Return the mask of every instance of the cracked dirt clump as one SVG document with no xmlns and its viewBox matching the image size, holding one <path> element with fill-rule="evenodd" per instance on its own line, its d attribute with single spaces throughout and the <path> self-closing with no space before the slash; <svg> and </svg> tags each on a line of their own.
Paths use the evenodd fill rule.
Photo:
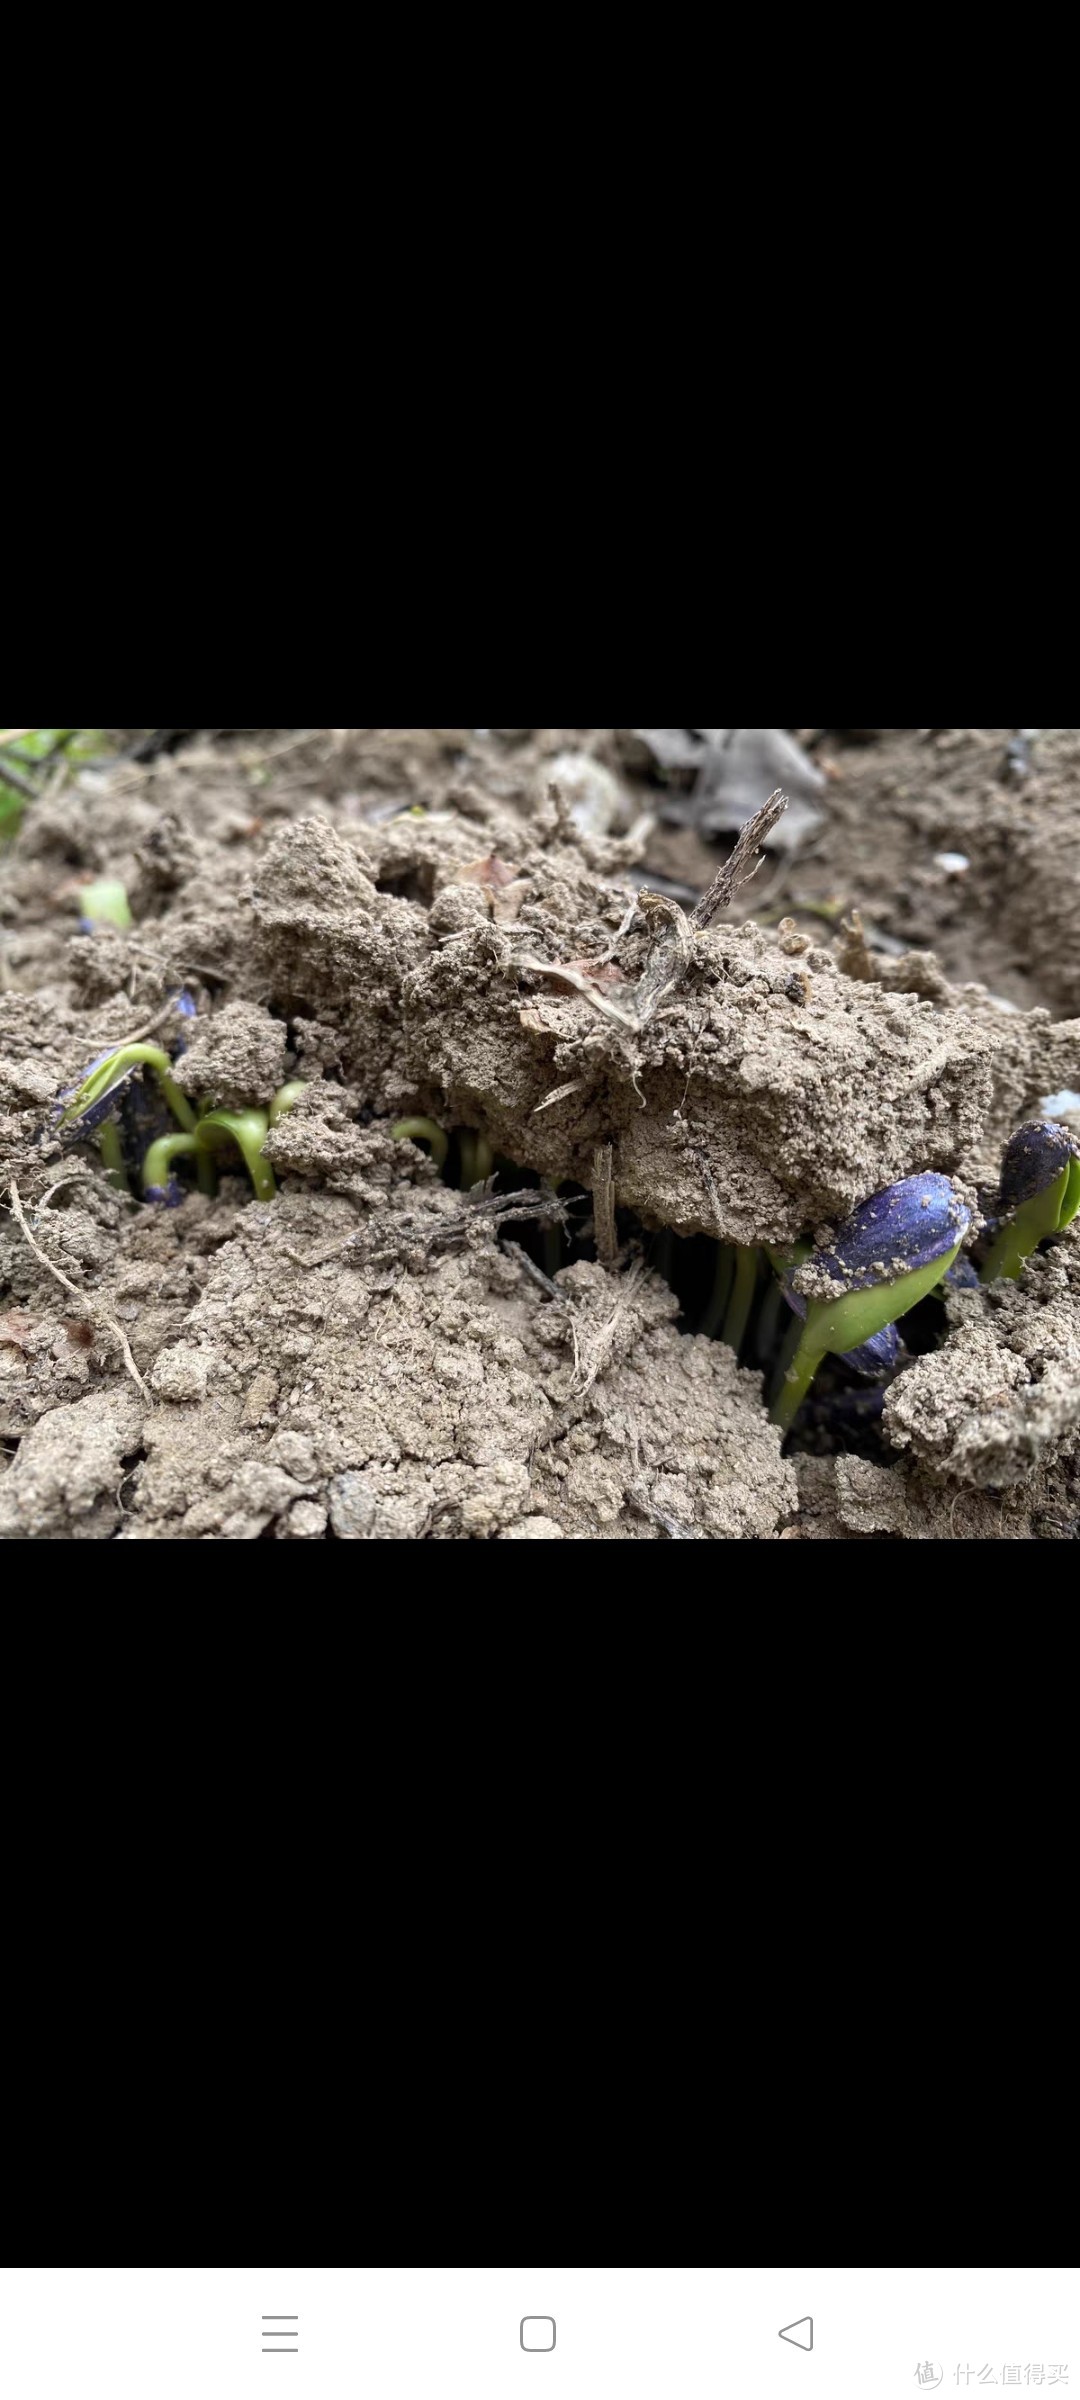
<svg viewBox="0 0 1080 2400">
<path fill-rule="evenodd" d="M 674 1326 L 674 1298 L 657 1277 L 646 1276 L 627 1304 L 631 1330 L 621 1337 L 612 1326 L 612 1280 L 601 1267 L 577 1266 L 555 1279 L 580 1313 L 569 1334 L 579 1358 L 563 1410 L 569 1421 L 536 1456 L 532 1493 L 546 1516 L 572 1534 L 648 1533 L 716 1538 L 769 1537 L 798 1503 L 793 1468 L 780 1456 L 780 1439 L 762 1409 L 760 1377 L 740 1368 L 722 1343 L 679 1335 Z M 553 1304 L 540 1331 L 543 1340 L 567 1339 Z M 595 1384 L 588 1379 L 599 1357 L 608 1361 Z"/>
<path fill-rule="evenodd" d="M 72 1535 L 83 1538 L 108 1538 L 116 1533 L 121 1521 L 120 1490 L 124 1479 L 124 1460 L 139 1449 L 144 1412 L 135 1388 L 121 1384 L 109 1389 L 97 1389 L 74 1403 L 49 1409 L 22 1441 L 14 1464 L 0 1482 L 0 1539 Z"/>
<path fill-rule="evenodd" d="M 898 1450 L 911 1450 L 928 1469 L 975 1486 L 1005 1488 L 1030 1477 L 1033 1467 L 1059 1459 L 1074 1449 L 1080 1410 L 1080 1247 L 1072 1233 L 1046 1255 L 1030 1258 L 1019 1282 L 997 1281 L 983 1289 L 957 1293 L 949 1301 L 950 1334 L 943 1348 L 920 1358 L 896 1380 L 886 1399 L 884 1421 L 887 1437 Z"/>
<path fill-rule="evenodd" d="M 492 1223 L 418 1164 L 417 1179 L 371 1185 L 366 1208 L 327 1193 L 284 1192 L 272 1208 L 239 1210 L 175 1339 L 159 1346 L 152 1372 L 153 1406 L 138 1413 L 146 1462 L 127 1495 L 122 1537 L 322 1538 L 328 1522 L 338 1538 L 532 1537 L 536 1519 L 567 1537 L 770 1534 L 795 1503 L 794 1476 L 760 1407 L 760 1384 L 717 1343 L 682 1340 L 672 1324 L 677 1305 L 667 1285 L 639 1267 L 617 1278 L 584 1263 L 561 1272 L 552 1301 L 496 1238 Z M 374 1162 L 392 1146 L 372 1130 Z"/>
<path fill-rule="evenodd" d="M 1080 1479 L 1074 1462 L 1061 1462 L 1036 1470 L 1024 1487 L 983 1491 L 953 1480 L 928 1483 L 911 1454 L 889 1466 L 857 1456 L 825 1457 L 805 1454 L 796 1459 L 800 1512 L 797 1521 L 784 1529 L 782 1538 L 843 1540 L 892 1539 L 964 1540 L 1074 1538 L 1080 1525 Z"/>
<path fill-rule="evenodd" d="M 595 1147 L 615 1142 L 617 1199 L 649 1221 L 737 1240 L 792 1238 L 811 1220 L 830 1220 L 880 1184 L 927 1166 L 951 1173 L 975 1143 L 991 1104 L 995 1027 L 841 975 L 827 952 L 811 947 L 796 961 L 758 927 L 716 925 L 693 939 L 686 976 L 640 1031 L 629 1022 L 672 920 L 647 914 L 620 937 L 628 891 L 588 868 L 572 827 L 554 817 L 539 848 L 527 825 L 499 814 L 495 830 L 464 817 L 401 819 L 351 835 L 316 817 L 276 827 L 219 937 L 201 923 L 199 945 L 231 957 L 234 997 L 199 1019 L 180 1078 L 190 1089 L 216 1057 L 222 1097 L 261 1096 L 283 1066 L 285 1030 L 300 1071 L 325 1057 L 368 1107 L 444 1117 L 482 1130 L 503 1154 L 543 1174 L 590 1182 Z M 567 966 L 583 990 L 544 970 Z M 240 1027 L 248 1025 L 258 1055 L 249 1054 Z M 173 931 L 177 970 L 185 949 Z"/>
<path fill-rule="evenodd" d="M 175 1082 L 192 1098 L 207 1102 L 213 1107 L 237 1108 L 268 1103 L 285 1080 L 287 1069 L 287 1027 L 251 1002 L 231 1001 L 212 1014 L 198 1019 L 185 1032 L 187 1048 L 175 1067 Z"/>
<path fill-rule="evenodd" d="M 700 934 L 682 992 L 638 1035 L 595 1010 L 587 998 L 521 963 L 523 945 L 501 943 L 497 926 L 463 930 L 415 970 L 403 993 L 409 1068 L 428 1106 L 445 1093 L 453 1116 L 481 1126 L 497 1149 L 543 1174 L 591 1183 L 596 1146 L 615 1143 L 617 1201 L 650 1221 L 743 1243 L 792 1239 L 808 1225 L 842 1216 L 869 1192 L 918 1169 L 952 1172 L 977 1140 L 992 1097 L 993 1032 L 958 1012 L 945 1017 L 913 995 L 891 995 L 841 976 L 826 953 L 811 949 L 796 968 L 768 936 L 750 925 Z M 595 886 L 572 937 L 543 910 L 535 929 L 551 957 L 588 976 L 613 899 Z M 624 981 L 597 967 L 594 991 L 609 1004 L 632 1006 L 633 975 L 648 962 L 640 936 L 626 944 Z M 514 934 L 530 934 L 526 959 L 534 957 L 532 911 L 522 906 Z"/>
</svg>

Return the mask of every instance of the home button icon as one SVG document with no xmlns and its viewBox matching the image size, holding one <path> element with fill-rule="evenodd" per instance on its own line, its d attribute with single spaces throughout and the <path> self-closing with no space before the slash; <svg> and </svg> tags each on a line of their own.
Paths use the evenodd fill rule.
<svg viewBox="0 0 1080 2400">
<path fill-rule="evenodd" d="M 549 2316 L 526 2316 L 520 2322 L 520 2346 L 527 2352 L 552 2352 L 556 2345 L 556 2328 L 554 2318 Z"/>
</svg>

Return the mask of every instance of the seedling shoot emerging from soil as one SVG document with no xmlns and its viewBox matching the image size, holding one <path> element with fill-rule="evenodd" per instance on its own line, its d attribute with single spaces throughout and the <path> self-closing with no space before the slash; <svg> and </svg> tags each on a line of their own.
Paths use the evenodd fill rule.
<svg viewBox="0 0 1080 2400">
<path fill-rule="evenodd" d="M 139 1089 L 131 1082 L 141 1067 L 149 1068 L 180 1130 L 156 1137 L 147 1147 L 139 1174 L 143 1195 L 149 1201 L 174 1207 L 185 1196 L 173 1170 L 177 1159 L 193 1159 L 200 1191 L 211 1196 L 216 1191 L 215 1153 L 232 1148 L 238 1151 L 248 1172 L 256 1199 L 267 1202 L 276 1195 L 276 1181 L 262 1150 L 270 1130 L 295 1106 L 305 1086 L 301 1079 L 282 1086 L 267 1108 L 205 1109 L 199 1115 L 174 1081 L 169 1053 L 154 1044 L 131 1043 L 95 1059 L 79 1087 L 62 1095 L 56 1125 L 61 1134 L 84 1136 L 97 1132 L 102 1155 L 115 1188 L 130 1191 L 116 1111 L 124 1091 Z M 181 995 L 176 1004 L 182 1017 L 194 1013 L 187 995 Z"/>
<path fill-rule="evenodd" d="M 119 880 L 102 880 L 83 888 L 79 893 L 80 921 L 85 930 L 91 931 L 98 925 L 111 925 L 123 931 L 132 928 L 133 920 L 126 888 Z"/>
<path fill-rule="evenodd" d="M 82 1135 L 93 1131 L 112 1115 L 121 1088 L 140 1066 L 149 1067 L 173 1116 L 183 1131 L 193 1132 L 196 1124 L 195 1112 L 172 1078 L 172 1060 L 166 1051 L 155 1045 L 134 1043 L 103 1054 L 93 1062 L 81 1084 L 63 1097 L 57 1129 L 62 1135 L 78 1129 Z"/>
<path fill-rule="evenodd" d="M 260 1202 L 268 1202 L 275 1197 L 276 1183 L 272 1169 L 261 1153 L 269 1128 L 269 1111 L 250 1107 L 242 1110 L 217 1109 L 200 1118 L 196 1130 L 196 1145 L 199 1150 L 232 1144 L 239 1150 L 250 1175 L 255 1196 Z"/>
<path fill-rule="evenodd" d="M 145 1199 L 171 1206 L 177 1206 L 183 1197 L 182 1188 L 172 1173 L 173 1160 L 185 1156 L 198 1156 L 199 1146 L 197 1135 L 180 1133 L 163 1137 L 151 1145 L 145 1156 L 142 1169 L 142 1182 Z"/>
<path fill-rule="evenodd" d="M 972 1218 L 947 1177 L 926 1172 L 900 1181 L 860 1205 L 846 1221 L 830 1249 L 816 1252 L 797 1273 L 805 1285 L 805 1322 L 773 1411 L 774 1420 L 784 1433 L 789 1429 L 823 1359 L 829 1354 L 846 1355 L 863 1350 L 934 1289 L 954 1262 Z"/>
<path fill-rule="evenodd" d="M 1049 1121 L 1033 1121 L 1017 1129 L 1004 1152 L 999 1197 L 1001 1222 L 980 1272 L 985 1283 L 999 1278 L 1018 1279 L 1024 1262 L 1045 1238 L 1065 1229 L 1080 1208 L 1080 1164 L 1065 1126 Z"/>
<path fill-rule="evenodd" d="M 427 1142 L 434 1162 L 440 1173 L 445 1166 L 449 1149 L 448 1137 L 442 1128 L 435 1120 L 423 1116 L 399 1120 L 390 1128 L 393 1139 L 407 1139 L 417 1143 Z"/>
</svg>

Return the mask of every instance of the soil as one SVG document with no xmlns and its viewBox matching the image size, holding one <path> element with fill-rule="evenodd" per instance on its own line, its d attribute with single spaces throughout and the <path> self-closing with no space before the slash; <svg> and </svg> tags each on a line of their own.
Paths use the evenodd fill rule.
<svg viewBox="0 0 1080 2400">
<path fill-rule="evenodd" d="M 703 932 L 691 933 L 681 902 L 706 888 L 733 844 L 694 817 L 692 775 L 623 729 L 353 729 L 195 735 L 168 749 L 137 729 L 116 762 L 57 776 L 0 855 L 0 1338 L 0 1535 L 54 1539 L 1072 1538 L 1080 1521 L 1080 1242 L 1073 1228 L 1010 1282 L 927 1303 L 919 1341 L 880 1402 L 834 1370 L 785 1449 L 767 1414 L 768 1306 L 742 1357 L 706 1330 L 717 1243 L 823 1242 L 856 1202 L 924 1168 L 952 1177 L 980 1222 L 1011 1130 L 1080 1080 L 1080 731 L 1044 731 L 1018 753 L 1009 730 L 806 733 L 797 835 Z M 305 1086 L 265 1143 L 277 1196 L 257 1202 L 239 1156 L 224 1153 L 218 1189 L 154 1207 L 113 1188 L 94 1142 L 58 1132 L 56 1104 L 100 1053 L 135 1038 L 177 1047 L 176 1083 L 198 1105 L 264 1109 L 286 1082 Z M 105 874 L 127 885 L 134 927 L 79 930 L 79 887 Z M 420 1117 L 451 1135 L 446 1172 L 392 1125 Z"/>
</svg>

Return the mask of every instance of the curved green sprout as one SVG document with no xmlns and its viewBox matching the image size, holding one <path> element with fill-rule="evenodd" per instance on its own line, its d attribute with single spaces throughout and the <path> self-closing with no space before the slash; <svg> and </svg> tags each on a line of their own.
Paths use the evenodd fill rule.
<svg viewBox="0 0 1080 2400">
<path fill-rule="evenodd" d="M 252 1182 L 255 1198 L 264 1203 L 274 1198 L 277 1186 L 272 1169 L 263 1156 L 263 1146 L 269 1130 L 269 1111 L 258 1108 L 231 1110 L 222 1108 L 213 1110 L 199 1119 L 195 1127 L 196 1153 L 204 1149 L 214 1150 L 230 1143 L 240 1150 Z"/>
<path fill-rule="evenodd" d="M 494 1168 L 494 1154 L 485 1137 L 466 1127 L 459 1127 L 458 1132 L 460 1167 L 460 1189 L 468 1191 L 489 1178 Z M 424 1142 L 429 1145 L 433 1162 L 441 1174 L 445 1168 L 449 1152 L 449 1138 L 438 1122 L 429 1117 L 413 1117 L 397 1121 L 390 1128 L 392 1138 Z"/>
<path fill-rule="evenodd" d="M 173 1159 L 184 1156 L 197 1156 L 199 1147 L 197 1134 L 177 1133 L 159 1138 L 146 1151 L 141 1170 L 141 1181 L 144 1192 L 167 1191 L 170 1183 Z"/>
<path fill-rule="evenodd" d="M 173 1161 L 185 1156 L 194 1158 L 200 1192 L 212 1197 L 218 1188 L 213 1159 L 220 1148 L 232 1145 L 240 1150 L 258 1200 L 268 1201 L 275 1196 L 276 1183 L 271 1167 L 262 1152 L 268 1132 L 289 1112 L 307 1085 L 300 1079 L 280 1088 L 266 1110 L 255 1108 L 232 1110 L 223 1108 L 207 1111 L 198 1120 L 193 1134 L 165 1135 L 148 1148 L 140 1175 L 145 1196 L 175 1206 L 184 1194 L 172 1174 Z"/>
<path fill-rule="evenodd" d="M 98 1057 L 78 1087 L 61 1095 L 53 1122 L 60 1134 L 77 1129 L 82 1138 L 96 1133 L 109 1178 L 116 1188 L 129 1193 L 121 1134 L 114 1117 L 122 1088 L 141 1066 L 150 1068 L 181 1132 L 162 1136 L 149 1144 L 140 1171 L 141 1190 L 149 1200 L 175 1207 L 183 1197 L 183 1188 L 172 1173 L 173 1162 L 185 1156 L 194 1159 L 200 1191 L 211 1198 L 217 1190 L 214 1153 L 230 1145 L 239 1150 L 249 1173 L 256 1198 L 265 1202 L 276 1196 L 276 1180 L 262 1151 L 269 1131 L 294 1107 L 306 1084 L 299 1078 L 276 1092 L 268 1108 L 211 1109 L 198 1116 L 172 1075 L 172 1060 L 161 1047 L 134 1042 Z"/>
<path fill-rule="evenodd" d="M 277 1091 L 271 1101 L 269 1111 L 269 1127 L 272 1131 L 278 1123 L 296 1104 L 307 1085 L 304 1079 L 299 1079 L 288 1083 Z"/>
<path fill-rule="evenodd" d="M 809 1240 L 801 1239 L 785 1246 L 766 1245 L 766 1255 L 778 1275 L 783 1278 L 789 1275 L 812 1255 L 813 1245 Z"/>
<path fill-rule="evenodd" d="M 759 1361 L 767 1361 L 772 1354 L 780 1329 L 785 1299 L 788 1295 L 785 1289 L 787 1279 L 811 1256 L 813 1244 L 802 1238 L 786 1245 L 763 1244 L 764 1256 L 775 1272 L 761 1304 L 755 1331 L 756 1348 Z M 794 1354 L 801 1328 L 797 1323 L 793 1331 L 785 1325 L 779 1346 L 780 1356 L 774 1389 L 779 1389 Z"/>
<path fill-rule="evenodd" d="M 61 1134 L 91 1115 L 98 1124 L 103 1107 L 112 1094 L 138 1066 L 145 1065 L 152 1071 L 164 1098 L 181 1129 L 187 1132 L 194 1131 L 196 1122 L 194 1110 L 173 1079 L 171 1057 L 161 1047 L 144 1043 L 131 1043 L 101 1057 L 72 1094 L 58 1120 L 57 1129 Z"/>
<path fill-rule="evenodd" d="M 392 1138 L 429 1143 L 433 1160 L 440 1172 L 444 1168 L 448 1154 L 449 1144 L 447 1135 L 434 1119 L 426 1117 L 414 1117 L 398 1121 L 391 1128 Z"/>
<path fill-rule="evenodd" d="M 942 1280 L 942 1264 L 937 1261 L 867 1290 L 848 1293 L 834 1301 L 810 1302 L 793 1361 L 787 1370 L 772 1416 L 784 1432 L 789 1428 L 825 1356 L 842 1356 L 861 1347 L 925 1299 Z M 951 1266 L 960 1246 L 959 1239 L 946 1262 Z"/>
<path fill-rule="evenodd" d="M 1017 1280 L 1026 1260 L 1044 1239 L 1065 1229 L 1080 1209 L 1080 1164 L 1065 1128 L 1050 1122 L 1034 1122 L 1020 1128 L 1006 1147 L 1002 1168 L 1001 1202 L 1010 1212 L 999 1227 L 981 1269 L 981 1281 L 987 1283 L 1000 1278 Z"/>
</svg>

